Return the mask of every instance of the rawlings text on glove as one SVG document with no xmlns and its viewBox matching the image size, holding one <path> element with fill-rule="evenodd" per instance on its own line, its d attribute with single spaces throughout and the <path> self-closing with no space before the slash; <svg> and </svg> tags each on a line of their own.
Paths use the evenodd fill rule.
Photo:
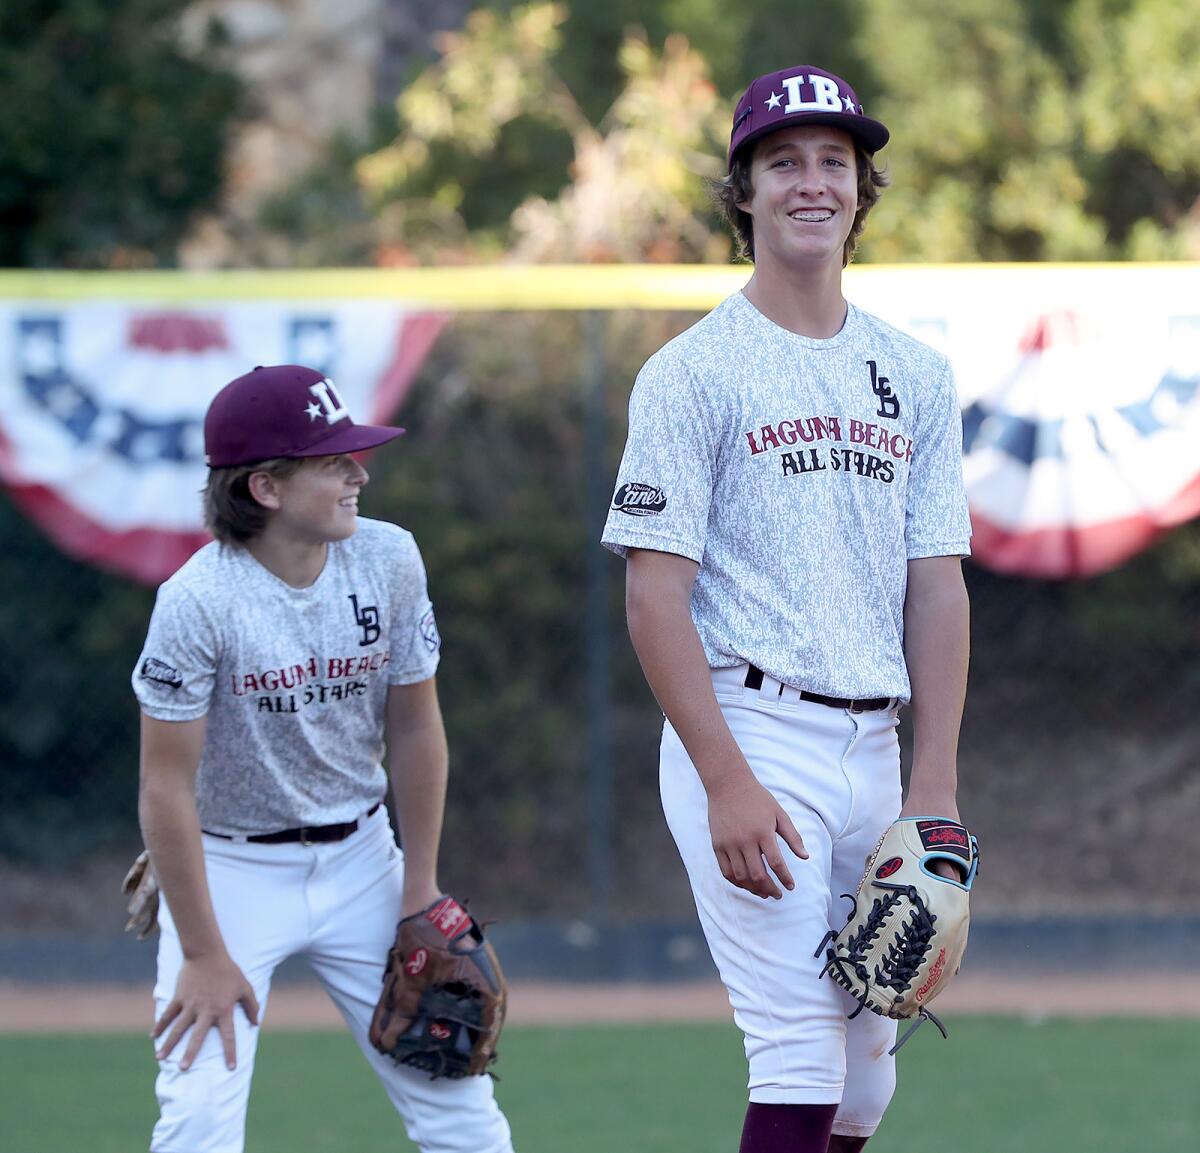
<svg viewBox="0 0 1200 1153">
<path fill-rule="evenodd" d="M 867 861 L 866 870 L 855 895 L 849 919 L 840 932 L 830 932 L 817 948 L 817 956 L 825 949 L 826 964 L 822 970 L 860 1002 L 850 1016 L 855 1017 L 864 1008 L 894 1019 L 919 1018 L 890 1051 L 894 1053 L 925 1019 L 932 1020 L 945 1037 L 946 1029 L 927 1007 L 958 970 L 966 946 L 969 924 L 969 896 L 978 868 L 978 844 L 963 825 L 947 818 L 917 817 L 899 819 L 890 826 Z M 960 872 L 959 880 L 950 880 L 930 870 L 936 860 L 951 860 Z"/>
</svg>

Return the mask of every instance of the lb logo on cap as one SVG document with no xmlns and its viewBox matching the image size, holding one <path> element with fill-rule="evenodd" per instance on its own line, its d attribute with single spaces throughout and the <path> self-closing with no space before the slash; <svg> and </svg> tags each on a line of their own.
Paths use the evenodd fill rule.
<svg viewBox="0 0 1200 1153">
<path fill-rule="evenodd" d="M 807 124 L 825 124 L 845 130 L 868 152 L 873 153 L 884 146 L 889 138 L 889 131 L 881 122 L 867 117 L 854 89 L 843 79 L 811 65 L 799 65 L 794 68 L 770 73 L 755 80 L 745 92 L 736 105 L 727 161 L 732 164 L 735 154 L 745 145 L 776 130 Z"/>
</svg>

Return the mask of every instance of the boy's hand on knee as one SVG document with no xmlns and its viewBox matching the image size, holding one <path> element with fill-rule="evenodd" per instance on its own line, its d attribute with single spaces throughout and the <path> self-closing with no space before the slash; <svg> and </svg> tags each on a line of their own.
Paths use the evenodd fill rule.
<svg viewBox="0 0 1200 1153">
<path fill-rule="evenodd" d="M 227 1069 L 236 1068 L 236 1049 L 233 1014 L 239 1003 L 251 1024 L 258 1026 L 259 1008 L 253 989 L 241 970 L 226 953 L 186 960 L 177 981 L 174 997 L 156 1023 L 151 1035 L 156 1040 L 167 1033 L 155 1053 L 159 1061 L 167 1058 L 190 1028 L 191 1034 L 179 1066 L 184 1072 L 191 1067 L 210 1029 L 215 1027 L 220 1033 Z"/>
</svg>

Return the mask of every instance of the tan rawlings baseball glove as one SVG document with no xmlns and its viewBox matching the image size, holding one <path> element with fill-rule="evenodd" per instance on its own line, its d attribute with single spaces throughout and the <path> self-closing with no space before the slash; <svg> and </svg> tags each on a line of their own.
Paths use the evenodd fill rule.
<svg viewBox="0 0 1200 1153">
<path fill-rule="evenodd" d="M 384 973 L 382 994 L 375 1010 L 369 1033 L 373 1046 L 399 1063 L 411 1065 L 436 1077 L 461 1078 L 485 1073 L 496 1059 L 496 1045 L 506 1012 L 507 987 L 498 961 L 479 924 L 452 897 L 443 896 L 425 909 L 400 921 Z"/>
<path fill-rule="evenodd" d="M 846 924 L 840 931 L 827 933 L 815 955 L 825 951 L 826 964 L 822 970 L 860 1002 L 850 1018 L 865 1008 L 894 1019 L 918 1018 L 891 1050 L 893 1054 L 922 1022 L 931 1019 L 945 1037 L 945 1026 L 927 1007 L 957 972 L 966 946 L 969 926 L 969 897 L 978 869 L 978 842 L 961 823 L 947 818 L 913 817 L 899 819 L 890 826 L 869 858 L 856 895 L 842 894 L 854 903 Z M 954 881 L 932 871 L 931 865 L 940 860 L 953 862 L 959 877 Z"/>
<path fill-rule="evenodd" d="M 127 908 L 128 918 L 125 927 L 125 932 L 135 932 L 138 940 L 143 940 L 158 927 L 159 888 L 156 876 L 147 851 L 143 850 L 135 859 L 122 882 L 122 894 L 128 898 Z"/>
</svg>

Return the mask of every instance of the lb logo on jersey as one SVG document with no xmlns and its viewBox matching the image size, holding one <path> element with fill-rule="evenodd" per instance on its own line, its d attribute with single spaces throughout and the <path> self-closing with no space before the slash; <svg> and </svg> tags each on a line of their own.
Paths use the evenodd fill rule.
<svg viewBox="0 0 1200 1153">
<path fill-rule="evenodd" d="M 613 509 L 632 516 L 646 516 L 661 513 L 667 505 L 667 498 L 661 489 L 641 482 L 630 482 L 620 486 L 616 491 L 612 504 Z"/>
<path fill-rule="evenodd" d="M 900 402 L 894 391 L 890 386 L 889 378 L 879 375 L 875 360 L 868 360 L 866 363 L 870 371 L 872 391 L 879 400 L 879 407 L 876 413 L 879 417 L 887 419 L 896 419 L 900 413 Z"/>
<path fill-rule="evenodd" d="M 183 683 L 182 677 L 178 670 L 166 663 L 155 658 L 148 657 L 144 660 L 140 670 L 141 679 L 156 681 L 174 689 L 181 687 Z"/>
<path fill-rule="evenodd" d="M 882 880 L 894 875 L 903 865 L 903 858 L 897 856 L 892 858 L 880 865 L 876 871 L 875 875 L 877 879 Z"/>
<path fill-rule="evenodd" d="M 424 969 L 428 961 L 428 951 L 424 948 L 419 948 L 404 962 L 404 969 L 411 976 L 415 976 L 421 973 Z"/>
<path fill-rule="evenodd" d="M 374 643 L 381 634 L 379 607 L 372 605 L 359 606 L 357 594 L 350 594 L 348 598 L 352 603 L 355 622 L 362 631 L 362 635 L 358 642 L 360 647 L 367 646 Z"/>
</svg>

